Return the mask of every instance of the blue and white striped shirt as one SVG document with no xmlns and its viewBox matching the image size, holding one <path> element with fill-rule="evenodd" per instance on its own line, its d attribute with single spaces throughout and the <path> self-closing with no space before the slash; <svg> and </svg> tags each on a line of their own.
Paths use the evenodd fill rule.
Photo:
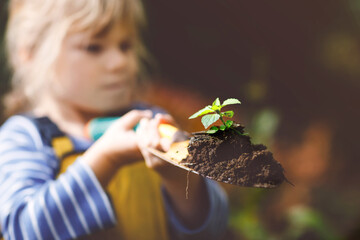
<svg viewBox="0 0 360 240">
<path fill-rule="evenodd" d="M 60 166 L 52 148 L 44 144 L 36 126 L 31 120 L 23 116 L 14 116 L 7 120 L 0 130 L 0 225 L 5 239 L 74 239 L 101 229 L 112 226 L 116 223 L 116 217 L 109 198 L 99 183 L 91 168 L 81 161 L 77 161 L 63 174 L 56 178 Z M 170 203 L 164 194 L 166 208 L 173 236 L 177 239 L 215 239 L 226 229 L 227 215 L 227 200 L 223 190 L 214 182 L 206 180 L 211 208 L 207 219 L 199 229 L 189 230 L 180 223 L 171 207 Z M 91 143 L 78 142 L 80 148 L 90 146 L 83 146 Z"/>
</svg>

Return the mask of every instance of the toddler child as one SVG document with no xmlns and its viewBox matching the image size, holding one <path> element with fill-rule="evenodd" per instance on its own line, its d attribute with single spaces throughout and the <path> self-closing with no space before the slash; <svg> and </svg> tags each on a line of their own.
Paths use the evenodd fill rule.
<svg viewBox="0 0 360 240">
<path fill-rule="evenodd" d="M 155 107 L 135 103 L 139 75 L 142 61 L 147 55 L 140 40 L 139 31 L 144 22 L 144 14 L 140 0 L 9 0 L 10 15 L 6 35 L 9 61 L 13 71 L 13 88 L 6 98 L 5 105 L 10 116 L 0 129 L 0 221 L 1 231 L 5 239 L 77 239 L 82 237 L 89 239 L 218 239 L 226 229 L 227 215 L 227 203 L 226 196 L 218 184 L 194 174 L 189 175 L 189 200 L 185 196 L 187 172 L 171 165 L 149 153 L 147 149 L 151 147 L 166 151 L 170 144 L 159 136 L 158 125 L 162 122 L 174 123 L 170 116 Z M 95 143 L 85 138 L 83 130 L 87 122 L 94 117 L 121 116 Z M 132 130 L 139 123 L 137 131 Z"/>
</svg>

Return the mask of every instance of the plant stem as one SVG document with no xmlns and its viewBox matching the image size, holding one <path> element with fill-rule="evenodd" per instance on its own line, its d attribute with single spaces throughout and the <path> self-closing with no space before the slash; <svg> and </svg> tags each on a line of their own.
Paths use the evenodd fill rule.
<svg viewBox="0 0 360 240">
<path fill-rule="evenodd" d="M 237 133 L 237 134 L 242 135 L 243 135 L 241 132 L 232 127 L 229 127 Z"/>
<path fill-rule="evenodd" d="M 225 127 L 226 125 L 226 124 L 224 120 L 221 115 L 221 112 L 218 110 L 216 110 L 216 113 L 219 114 L 220 118 L 220 119 L 224 125 Z"/>
</svg>

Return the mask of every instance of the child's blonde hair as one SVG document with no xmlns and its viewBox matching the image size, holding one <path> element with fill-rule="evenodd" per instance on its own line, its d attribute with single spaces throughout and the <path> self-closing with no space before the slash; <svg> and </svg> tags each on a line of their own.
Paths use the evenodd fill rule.
<svg viewBox="0 0 360 240">
<path fill-rule="evenodd" d="M 63 39 L 69 32 L 86 31 L 91 31 L 95 34 L 107 29 L 112 24 L 117 21 L 121 21 L 124 25 L 135 37 L 135 50 L 139 59 L 146 56 L 145 50 L 140 40 L 138 30 L 145 22 L 144 11 L 140 0 L 11 0 L 9 5 L 10 15 L 7 28 L 6 39 L 8 59 L 13 73 L 12 86 L 12 90 L 5 99 L 6 114 L 11 115 L 28 109 L 37 101 L 37 97 L 39 92 L 51 77 L 53 65 L 59 53 Z"/>
</svg>

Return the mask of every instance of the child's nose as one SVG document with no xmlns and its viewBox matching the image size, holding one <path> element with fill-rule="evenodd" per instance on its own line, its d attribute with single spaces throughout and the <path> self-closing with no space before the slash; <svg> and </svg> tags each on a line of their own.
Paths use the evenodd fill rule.
<svg viewBox="0 0 360 240">
<path fill-rule="evenodd" d="M 113 49 L 115 50 L 110 51 L 107 59 L 107 69 L 110 71 L 118 71 L 123 69 L 126 68 L 129 60 L 127 54 L 118 49 Z"/>
</svg>

